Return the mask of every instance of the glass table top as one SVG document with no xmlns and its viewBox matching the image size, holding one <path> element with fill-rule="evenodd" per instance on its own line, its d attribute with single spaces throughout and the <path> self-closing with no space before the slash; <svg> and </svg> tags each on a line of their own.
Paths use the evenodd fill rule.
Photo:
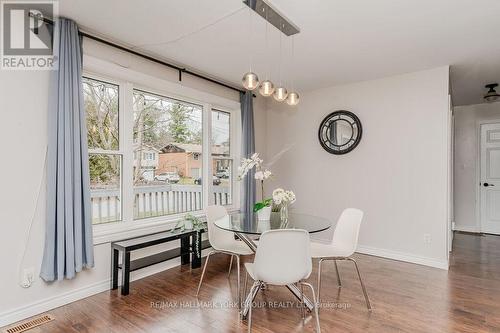
<svg viewBox="0 0 500 333">
<path fill-rule="evenodd" d="M 271 219 L 267 221 L 258 220 L 256 214 L 248 219 L 245 214 L 239 213 L 235 213 L 221 218 L 213 222 L 218 227 L 225 230 L 246 234 L 261 234 L 266 231 L 270 230 L 285 229 L 302 229 L 312 233 L 318 232 L 326 230 L 332 226 L 332 222 L 328 219 L 311 215 L 298 213 L 289 213 L 288 221 L 284 222 L 281 220 L 280 213 L 271 213 Z"/>
</svg>

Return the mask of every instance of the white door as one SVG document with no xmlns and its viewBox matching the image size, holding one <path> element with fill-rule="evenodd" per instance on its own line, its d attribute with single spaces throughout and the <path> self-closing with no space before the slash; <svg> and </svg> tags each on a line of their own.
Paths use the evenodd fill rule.
<svg viewBox="0 0 500 333">
<path fill-rule="evenodd" d="M 481 125 L 481 162 L 480 200 L 481 231 L 487 233 L 500 234 L 500 123 L 493 123 L 491 124 L 485 124 Z"/>
</svg>

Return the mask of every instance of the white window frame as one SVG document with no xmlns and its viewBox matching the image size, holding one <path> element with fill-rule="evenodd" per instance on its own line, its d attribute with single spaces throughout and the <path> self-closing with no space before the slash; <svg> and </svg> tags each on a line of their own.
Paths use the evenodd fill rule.
<svg viewBox="0 0 500 333">
<path fill-rule="evenodd" d="M 212 186 L 211 119 L 212 109 L 220 110 L 231 114 L 231 156 L 233 164 L 232 204 L 225 207 L 229 212 L 239 211 L 240 195 L 240 185 L 235 176 L 236 165 L 241 157 L 241 118 L 240 103 L 229 99 L 204 92 L 153 76 L 127 68 L 93 57 L 84 55 L 84 67 L 83 76 L 89 78 L 111 83 L 119 86 L 119 150 L 113 153 L 122 155 L 121 182 L 122 220 L 118 222 L 94 225 L 94 244 L 99 244 L 130 237 L 171 229 L 186 213 L 174 214 L 134 220 L 133 215 L 134 211 L 133 178 L 133 102 L 133 90 L 135 89 L 202 106 L 202 129 L 203 137 L 202 170 L 202 184 L 203 210 L 191 212 L 194 216 L 204 217 L 204 208 L 213 203 Z M 104 153 L 108 152 L 98 151 L 94 152 Z"/>
<path fill-rule="evenodd" d="M 210 121 L 212 118 L 212 111 L 219 111 L 231 114 L 230 115 L 230 152 L 229 157 L 219 156 L 221 157 L 213 157 L 210 151 L 210 162 L 212 167 L 214 159 L 223 160 L 231 160 L 231 178 L 232 182 L 231 189 L 231 204 L 224 206 L 230 208 L 236 204 L 234 202 L 236 194 L 238 194 L 238 207 L 239 205 L 239 199 L 240 187 L 236 188 L 234 187 L 235 183 L 239 183 L 237 180 L 237 167 L 239 163 L 241 156 L 241 130 L 237 131 L 238 125 L 239 123 L 239 128 L 241 129 L 241 118 L 238 118 L 238 123 L 234 118 L 233 120 L 234 113 L 230 110 L 224 108 L 212 106 L 210 114 Z M 238 149 L 235 147 L 233 147 L 233 142 L 237 135 L 238 136 L 237 140 L 238 144 Z M 211 186 L 213 186 L 213 182 L 211 179 L 210 182 Z M 241 112 L 238 113 L 241 115 Z"/>
<path fill-rule="evenodd" d="M 88 151 L 89 158 L 91 154 L 106 155 L 115 155 L 121 157 L 120 164 L 120 181 L 119 179 L 120 187 L 120 219 L 116 221 L 104 223 L 104 224 L 111 223 L 121 223 L 124 217 L 123 196 L 123 187 L 124 155 L 124 151 L 123 146 L 124 142 L 122 137 L 123 131 L 122 129 L 124 124 L 122 118 L 123 98 L 121 97 L 122 93 L 122 86 L 120 82 L 111 78 L 104 77 L 84 72 L 83 78 L 86 78 L 118 86 L 118 150 L 111 150 L 96 148 L 89 148 Z"/>
</svg>

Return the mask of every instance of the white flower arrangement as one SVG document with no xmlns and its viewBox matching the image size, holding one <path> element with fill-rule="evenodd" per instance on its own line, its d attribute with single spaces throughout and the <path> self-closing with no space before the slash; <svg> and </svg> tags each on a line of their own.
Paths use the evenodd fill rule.
<svg viewBox="0 0 500 333">
<path fill-rule="evenodd" d="M 296 197 L 293 191 L 287 190 L 285 190 L 281 188 L 278 188 L 274 190 L 272 195 L 273 201 L 276 205 L 286 204 L 288 205 L 293 203 L 296 201 Z"/>
</svg>

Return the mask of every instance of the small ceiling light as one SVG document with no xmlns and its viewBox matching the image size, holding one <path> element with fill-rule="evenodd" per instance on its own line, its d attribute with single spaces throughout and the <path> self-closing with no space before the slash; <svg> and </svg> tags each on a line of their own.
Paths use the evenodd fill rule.
<svg viewBox="0 0 500 333">
<path fill-rule="evenodd" d="M 253 56 L 252 39 L 253 28 L 252 11 L 250 6 L 248 10 L 249 14 L 249 27 L 250 33 L 248 47 L 249 45 L 249 53 L 248 51 L 250 70 L 242 77 L 242 84 L 245 89 L 252 91 L 256 89 L 259 85 L 259 79 L 257 75 L 252 71 Z"/>
<path fill-rule="evenodd" d="M 299 96 L 297 92 L 295 92 L 294 85 L 294 80 L 292 77 L 292 91 L 289 93 L 286 101 L 288 105 L 292 106 L 296 106 L 299 102 Z M 292 64 L 294 64 L 294 36 L 292 36 L 292 42 L 291 53 Z"/>
<path fill-rule="evenodd" d="M 279 56 L 279 86 L 274 92 L 273 96 L 276 101 L 281 102 L 285 101 L 288 95 L 288 93 L 287 89 L 282 86 L 282 29 L 283 25 L 281 21 L 280 20 L 280 24 L 279 45 L 279 51 L 280 49 Z"/>
<path fill-rule="evenodd" d="M 484 94 L 484 98 L 488 103 L 494 102 L 500 99 L 500 95 L 497 93 L 495 89 L 498 85 L 498 83 L 494 83 L 490 84 L 484 85 L 486 86 L 484 87 L 489 89 L 485 96 Z"/>
<path fill-rule="evenodd" d="M 296 106 L 299 102 L 299 96 L 296 92 L 292 92 L 290 93 L 289 93 L 286 101 L 288 105 L 292 106 Z"/>
<path fill-rule="evenodd" d="M 259 81 L 258 77 L 255 73 L 251 72 L 248 72 L 243 76 L 242 81 L 243 86 L 248 90 L 254 90 L 258 87 L 259 83 Z"/>
<path fill-rule="evenodd" d="M 279 102 L 285 101 L 288 95 L 288 92 L 287 92 L 286 88 L 282 87 L 278 87 L 275 91 L 273 95 L 274 99 Z"/>
<path fill-rule="evenodd" d="M 267 97 L 271 96 L 274 92 L 275 91 L 275 87 L 273 83 L 269 80 L 270 65 L 268 61 L 267 67 L 266 80 L 262 81 L 259 88 L 259 92 L 262 96 Z M 268 19 L 268 13 L 264 6 L 262 11 L 265 11 L 266 24 L 265 35 L 265 46 L 266 54 L 269 53 L 268 40 L 268 28 L 269 24 Z"/>
<path fill-rule="evenodd" d="M 270 80 L 266 80 L 262 82 L 259 89 L 259 92 L 262 96 L 267 97 L 271 96 L 274 93 L 275 89 L 274 85 Z"/>
</svg>

